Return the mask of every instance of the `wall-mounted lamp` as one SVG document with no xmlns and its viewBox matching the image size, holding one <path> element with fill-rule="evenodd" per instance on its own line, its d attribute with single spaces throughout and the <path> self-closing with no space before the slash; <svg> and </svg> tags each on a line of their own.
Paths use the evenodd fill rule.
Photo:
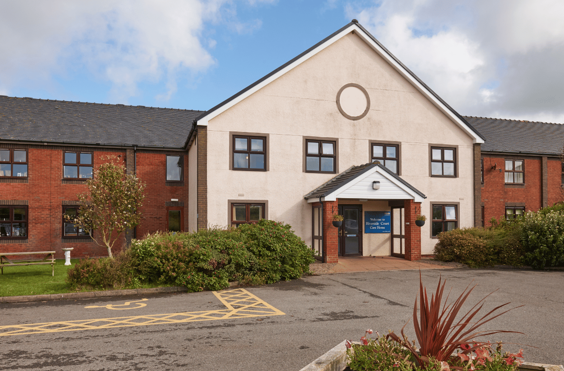
<svg viewBox="0 0 564 371">
<path fill-rule="evenodd" d="M 372 186 L 373 190 L 377 190 L 380 189 L 380 181 L 373 181 Z"/>
</svg>

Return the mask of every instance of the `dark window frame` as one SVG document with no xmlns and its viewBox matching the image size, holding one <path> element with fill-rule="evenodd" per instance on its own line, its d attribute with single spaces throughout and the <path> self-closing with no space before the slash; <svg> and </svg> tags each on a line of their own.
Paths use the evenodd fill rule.
<svg viewBox="0 0 564 371">
<path fill-rule="evenodd" d="M 446 231 L 446 222 L 455 222 L 456 224 L 454 229 L 458 229 L 460 225 L 460 203 L 448 202 L 438 202 L 436 203 L 431 203 L 431 218 L 430 232 L 431 238 L 436 239 L 438 235 L 433 235 L 433 223 L 441 222 L 443 225 L 442 232 Z M 446 219 L 445 207 L 455 207 L 456 219 Z M 438 207 L 438 206 L 442 207 L 442 211 L 443 219 L 434 219 L 434 207 Z"/>
<path fill-rule="evenodd" d="M 431 177 L 440 178 L 458 178 L 458 168 L 457 164 L 458 158 L 458 147 L 454 146 L 430 145 L 429 154 L 429 171 Z M 434 175 L 432 170 L 432 166 L 433 162 L 437 163 L 441 163 L 442 171 L 442 175 Z M 454 167 L 453 175 L 444 175 L 444 163 L 452 163 Z M 444 150 L 453 150 L 453 160 L 444 160 Z M 441 160 L 433 160 L 433 150 L 441 150 Z"/>
<path fill-rule="evenodd" d="M 184 183 L 184 154 L 182 153 L 168 153 L 166 154 L 165 155 L 165 182 L 168 184 L 173 184 L 180 185 Z M 167 175 L 168 177 L 168 157 L 171 156 L 179 157 L 181 172 L 180 176 L 180 180 L 168 180 Z"/>
<path fill-rule="evenodd" d="M 337 145 L 337 141 L 329 139 L 328 140 L 322 139 L 313 139 L 305 138 L 304 157 L 304 171 L 307 173 L 335 174 L 337 173 L 337 153 L 338 149 Z M 319 157 L 320 171 L 310 170 L 307 169 L 307 157 Z M 321 171 L 321 158 L 333 158 L 333 171 Z M 320 153 L 316 155 L 308 154 L 308 143 L 318 143 L 319 152 Z M 333 146 L 333 154 L 329 155 L 323 154 L 323 143 L 331 143 Z"/>
<path fill-rule="evenodd" d="M 28 179 L 29 175 L 29 153 L 28 149 L 24 148 L 0 148 L 1 151 L 9 151 L 10 155 L 9 156 L 9 161 L 0 161 L 0 164 L 7 165 L 5 164 L 10 164 L 10 168 L 11 176 L 6 176 L 0 175 L 0 179 Z M 13 167 L 15 165 L 26 165 L 27 167 L 26 176 L 13 176 L 14 172 Z M 14 162 L 14 151 L 24 151 L 26 154 L 26 162 Z"/>
<path fill-rule="evenodd" d="M 266 203 L 258 202 L 229 202 L 230 210 L 230 227 L 237 227 L 242 224 L 255 224 L 259 221 L 250 221 L 250 206 L 262 206 L 262 214 L 261 219 L 266 219 Z M 246 210 L 246 216 L 245 221 L 235 221 L 233 213 L 234 206 L 240 206 L 245 204 Z"/>
<path fill-rule="evenodd" d="M 525 213 L 525 206 L 505 206 L 505 211 L 504 216 L 506 221 L 511 221 L 516 219 L 516 216 L 515 211 L 517 210 L 521 210 L 522 212 L 522 217 Z M 513 210 L 514 212 L 512 218 L 510 218 L 509 219 L 507 211 L 509 210 Z"/>
<path fill-rule="evenodd" d="M 384 160 L 379 163 L 385 167 L 385 160 L 396 160 L 396 170 L 395 175 L 401 175 L 401 147 L 399 143 L 391 143 L 371 141 L 370 144 L 370 161 L 373 162 L 380 160 Z M 374 157 L 374 146 L 383 146 L 383 151 L 384 157 Z M 387 147 L 396 147 L 396 158 L 387 157 Z"/>
<path fill-rule="evenodd" d="M 63 150 L 63 157 L 62 161 L 63 165 L 63 180 L 82 181 L 86 181 L 93 178 L 94 166 L 94 151 L 75 151 Z M 69 177 L 65 177 L 65 166 L 73 166 L 77 167 L 77 178 Z M 92 178 L 80 178 L 80 167 L 92 167 Z M 80 164 L 80 154 L 91 154 L 91 164 Z M 76 159 L 77 159 L 76 163 L 65 163 L 65 154 L 72 153 L 76 154 Z"/>
<path fill-rule="evenodd" d="M 242 171 L 267 171 L 268 157 L 268 151 L 267 149 L 268 141 L 266 136 L 255 135 L 235 134 L 231 134 L 231 162 L 230 166 L 231 170 Z M 235 154 L 245 154 L 249 155 L 248 168 L 235 168 Z M 250 154 L 260 154 L 264 155 L 263 168 L 250 168 Z M 252 139 L 259 139 L 263 141 L 263 151 L 251 151 L 251 143 Z M 247 139 L 247 150 L 236 150 L 235 143 L 236 139 Z"/>
<path fill-rule="evenodd" d="M 523 159 L 518 158 L 516 159 L 512 159 L 504 158 L 504 168 L 503 166 L 504 172 L 504 181 L 506 185 L 524 185 L 525 183 L 525 160 Z M 515 182 L 515 173 L 522 173 L 523 175 L 523 181 L 521 182 Z M 505 179 L 505 174 L 508 173 L 513 173 L 513 182 L 507 182 Z M 516 171 L 515 168 L 515 161 L 521 161 L 522 163 L 522 170 L 520 171 Z M 512 169 L 514 170 L 506 170 L 506 162 L 511 160 L 512 164 Z"/>
<path fill-rule="evenodd" d="M 78 211 L 80 207 L 81 206 L 75 205 L 63 205 L 62 208 L 62 238 L 65 239 L 89 239 L 91 238 L 90 234 L 82 235 L 78 235 L 78 227 L 76 227 L 77 229 L 77 235 L 75 236 L 66 236 L 65 233 L 65 224 L 66 224 L 70 223 L 65 220 L 65 211 L 68 209 L 75 209 L 76 211 L 76 215 L 78 215 Z M 92 231 L 92 236 L 94 235 L 94 231 Z"/>
<path fill-rule="evenodd" d="M 1 205 L 0 208 L 5 209 L 9 209 L 10 220 L 6 221 L 0 221 L 0 224 L 4 224 L 9 223 L 10 225 L 10 236 L 0 236 L 0 240 L 27 240 L 29 237 L 30 228 L 29 227 L 29 209 L 28 205 Z M 13 236 L 13 225 L 18 223 L 25 223 L 26 227 L 26 236 Z M 25 220 L 21 221 L 15 220 L 13 214 L 14 216 L 14 209 L 25 209 Z"/>
</svg>

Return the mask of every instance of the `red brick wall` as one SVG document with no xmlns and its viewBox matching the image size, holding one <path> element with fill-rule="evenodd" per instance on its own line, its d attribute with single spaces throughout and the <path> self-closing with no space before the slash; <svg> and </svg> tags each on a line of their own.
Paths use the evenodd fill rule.
<svg viewBox="0 0 564 371">
<path fill-rule="evenodd" d="M 187 154 L 183 151 L 184 161 L 184 165 L 183 169 L 184 181 L 177 183 L 166 183 L 166 159 L 167 153 L 143 152 L 137 151 L 137 175 L 146 185 L 144 205 L 141 209 L 143 216 L 142 223 L 137 227 L 136 236 L 139 240 L 148 233 L 153 233 L 157 231 L 164 231 L 168 230 L 168 210 L 182 210 L 183 231 L 188 231 L 188 185 L 187 187 L 188 162 Z M 179 153 L 170 152 L 169 155 L 178 155 Z M 178 203 L 173 203 L 172 199 L 178 199 Z"/>
<path fill-rule="evenodd" d="M 535 158 L 524 158 L 525 165 L 524 185 L 505 185 L 505 158 L 510 159 L 523 159 L 523 157 L 508 156 L 504 157 L 483 155 L 484 179 L 484 184 L 481 191 L 481 198 L 484 205 L 484 216 L 485 226 L 489 226 L 492 218 L 498 219 L 504 217 L 506 204 L 515 204 L 524 203 L 525 210 L 538 211 L 542 206 L 542 161 L 541 157 Z M 551 162 L 549 160 L 549 195 L 551 191 L 550 183 L 552 176 L 550 172 Z M 495 165 L 495 169 L 491 167 Z"/>
<path fill-rule="evenodd" d="M 548 207 L 558 202 L 562 202 L 564 199 L 564 190 L 562 189 L 561 176 L 562 172 L 561 163 L 561 159 L 548 159 Z"/>
<path fill-rule="evenodd" d="M 62 247 L 73 247 L 72 257 L 106 256 L 108 251 L 89 240 L 67 240 L 62 238 L 62 215 L 63 201 L 78 201 L 77 194 L 86 192 L 85 184 L 63 184 L 63 147 L 50 147 L 30 146 L 28 150 L 28 183 L 0 183 L 0 201 L 28 201 L 28 238 L 25 243 L 4 243 L 0 239 L 0 252 L 19 252 L 55 250 L 57 258 L 63 258 Z M 138 239 L 148 232 L 167 229 L 167 208 L 178 210 L 178 204 L 170 204 L 171 198 L 177 198 L 182 205 L 184 230 L 187 230 L 187 209 L 188 199 L 186 186 L 166 186 L 166 152 L 137 152 L 137 175 L 147 184 L 145 206 L 141 209 L 145 216 L 137 230 Z M 110 151 L 94 150 L 94 166 L 97 167 L 102 163 L 101 156 L 110 155 L 125 157 L 125 151 L 114 150 Z M 123 248 L 125 239 L 117 242 L 114 251 Z M 85 151 L 89 148 L 64 148 L 69 151 Z M 24 148 L 26 146 L 2 145 L 3 148 Z M 184 164 L 184 175 L 186 180 L 187 168 L 187 159 L 185 155 Z"/>
<path fill-rule="evenodd" d="M 338 263 L 338 229 L 332 225 L 333 219 L 333 215 L 338 215 L 338 201 L 326 201 L 323 205 L 323 217 L 324 233 L 323 246 L 325 258 L 325 263 Z"/>
</svg>

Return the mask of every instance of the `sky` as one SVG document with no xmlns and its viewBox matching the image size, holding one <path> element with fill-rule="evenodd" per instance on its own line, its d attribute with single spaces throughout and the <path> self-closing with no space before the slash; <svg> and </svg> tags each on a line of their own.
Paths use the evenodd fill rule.
<svg viewBox="0 0 564 371">
<path fill-rule="evenodd" d="M 268 0 L 95 0 L 0 0 L 0 95 L 49 99 L 187 109 L 207 110 L 254 82 L 350 22 L 355 18 L 399 59 L 456 110 L 463 115 L 564 123 L 564 22 L 560 19 L 564 12 L 564 0 Z"/>
</svg>

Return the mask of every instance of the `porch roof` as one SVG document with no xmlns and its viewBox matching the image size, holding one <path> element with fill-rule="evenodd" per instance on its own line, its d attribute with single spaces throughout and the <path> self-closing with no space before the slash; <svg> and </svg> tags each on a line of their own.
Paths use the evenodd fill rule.
<svg viewBox="0 0 564 371">
<path fill-rule="evenodd" d="M 368 163 L 361 165 L 351 167 L 305 195 L 304 197 L 309 203 L 318 202 L 321 197 L 326 201 L 334 201 L 339 198 L 352 199 L 391 200 L 412 199 L 417 202 L 421 202 L 427 197 L 422 193 L 400 177 L 385 167 L 378 163 Z M 375 180 L 380 182 L 380 189 L 376 190 L 372 189 L 372 184 Z"/>
</svg>

